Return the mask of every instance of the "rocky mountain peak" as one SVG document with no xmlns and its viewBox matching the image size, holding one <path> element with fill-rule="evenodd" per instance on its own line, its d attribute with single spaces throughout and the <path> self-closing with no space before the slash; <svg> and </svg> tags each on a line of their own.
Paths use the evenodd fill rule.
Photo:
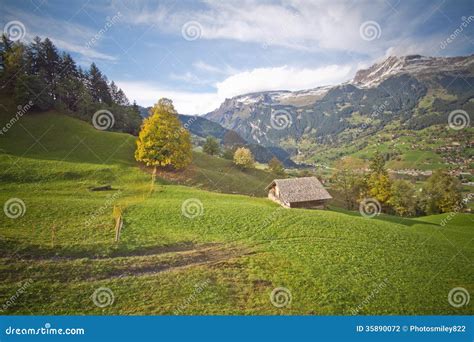
<svg viewBox="0 0 474 342">
<path fill-rule="evenodd" d="M 414 74 L 419 74 L 446 71 L 452 71 L 466 66 L 474 62 L 474 56 L 460 57 L 429 57 L 418 55 L 409 55 L 405 56 L 390 56 L 381 62 L 375 64 L 367 69 L 359 70 L 352 81 L 352 83 L 359 87 L 371 88 L 377 86 L 386 79 L 394 75 L 403 73 Z"/>
</svg>

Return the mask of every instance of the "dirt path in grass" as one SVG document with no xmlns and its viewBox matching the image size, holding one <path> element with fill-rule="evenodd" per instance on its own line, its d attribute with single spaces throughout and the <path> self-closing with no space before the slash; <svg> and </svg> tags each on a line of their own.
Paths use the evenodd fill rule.
<svg viewBox="0 0 474 342">
<path fill-rule="evenodd" d="M 237 258 L 254 254 L 255 252 L 245 246 L 231 246 L 219 243 L 198 245 L 192 244 L 179 244 L 134 252 L 127 255 L 116 256 L 101 258 L 61 258 L 27 259 L 17 260 L 16 269 L 9 272 L 8 265 L 5 274 L 9 280 L 17 280 L 18 275 L 23 273 L 18 269 L 25 269 L 33 280 L 48 280 L 64 282 L 75 281 L 90 281 L 117 278 L 143 276 L 178 271 L 188 268 L 206 265 L 211 267 Z"/>
<path fill-rule="evenodd" d="M 109 278 L 133 276 L 140 276 L 166 272 L 172 272 L 191 267 L 206 265 L 215 265 L 239 257 L 254 254 L 251 250 L 240 248 L 230 248 L 224 245 L 208 247 L 181 252 L 176 252 L 160 260 L 156 260 L 152 257 L 141 257 L 140 263 L 134 263 L 133 267 L 125 269 L 119 269 L 113 272 L 109 273 Z M 137 258 L 133 258 L 135 262 Z"/>
</svg>

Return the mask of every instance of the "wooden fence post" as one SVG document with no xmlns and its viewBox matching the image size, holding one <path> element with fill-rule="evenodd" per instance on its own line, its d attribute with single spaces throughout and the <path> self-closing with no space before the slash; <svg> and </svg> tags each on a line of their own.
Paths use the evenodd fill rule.
<svg viewBox="0 0 474 342">
<path fill-rule="evenodd" d="M 118 242 L 120 238 L 121 228 L 122 230 L 123 222 L 122 211 L 120 207 L 114 206 L 113 213 L 113 214 L 115 221 L 115 242 Z"/>
</svg>

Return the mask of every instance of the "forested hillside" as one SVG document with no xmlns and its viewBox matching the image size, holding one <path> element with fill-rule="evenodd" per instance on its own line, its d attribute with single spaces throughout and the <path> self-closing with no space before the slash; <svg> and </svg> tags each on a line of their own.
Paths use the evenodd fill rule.
<svg viewBox="0 0 474 342">
<path fill-rule="evenodd" d="M 131 104 L 122 90 L 118 88 L 113 81 L 109 81 L 94 62 L 86 71 L 76 64 L 70 54 L 58 50 L 49 38 L 42 40 L 37 36 L 29 45 L 18 41 L 13 42 L 3 35 L 0 50 L 0 79 L 2 86 L 1 91 L 5 96 L 12 97 L 15 103 L 29 111 L 44 111 L 56 109 L 69 115 L 94 124 L 95 128 L 126 132 L 136 134 L 142 121 L 137 104 Z M 16 111 L 16 107 L 8 110 Z"/>
</svg>

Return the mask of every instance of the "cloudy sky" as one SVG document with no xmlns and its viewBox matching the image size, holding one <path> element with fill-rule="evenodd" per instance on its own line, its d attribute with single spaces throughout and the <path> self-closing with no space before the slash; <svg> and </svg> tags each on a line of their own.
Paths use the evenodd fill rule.
<svg viewBox="0 0 474 342">
<path fill-rule="evenodd" d="M 470 55 L 474 53 L 474 0 L 449 0 L 413 1 L 409 0 L 357 1 L 319 0 L 255 1 L 251 0 L 227 1 L 85 1 L 33 0 L 29 1 L 1 0 L 0 25 L 6 30 L 11 29 L 13 22 L 20 22 L 24 28 L 23 40 L 27 42 L 35 36 L 48 37 L 61 49 L 69 51 L 80 65 L 86 68 L 94 61 L 107 76 L 121 86 L 129 98 L 144 106 L 152 105 L 161 97 L 171 97 L 180 113 L 202 114 L 215 109 L 226 98 L 246 93 L 265 90 L 297 90 L 349 81 L 357 69 L 363 68 L 390 55 L 420 54 L 434 56 Z"/>
</svg>

